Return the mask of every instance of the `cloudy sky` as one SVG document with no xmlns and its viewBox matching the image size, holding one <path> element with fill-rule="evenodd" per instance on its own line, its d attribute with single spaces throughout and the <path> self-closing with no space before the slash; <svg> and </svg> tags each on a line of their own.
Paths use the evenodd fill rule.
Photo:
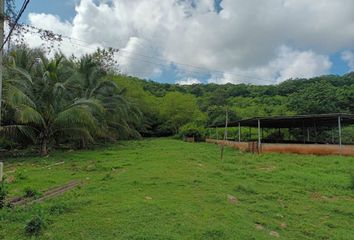
<svg viewBox="0 0 354 240">
<path fill-rule="evenodd" d="M 233 83 L 275 84 L 291 78 L 311 77 L 326 74 L 343 74 L 354 69 L 354 0 L 204 0 L 49 0 L 32 0 L 21 21 L 71 37 L 62 43 L 62 51 L 66 54 L 74 54 L 79 55 L 93 51 L 100 46 L 110 46 L 121 50 L 117 55 L 121 71 L 128 74 L 161 82 L 188 84 L 204 82 Z M 29 45 L 35 47 L 41 44 L 37 36 L 27 36 Z M 23 0 L 17 0 L 19 6 Z"/>
</svg>

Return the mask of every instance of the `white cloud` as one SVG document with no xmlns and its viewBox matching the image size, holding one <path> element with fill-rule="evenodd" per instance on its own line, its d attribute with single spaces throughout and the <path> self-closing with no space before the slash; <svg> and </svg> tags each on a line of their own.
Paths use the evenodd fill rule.
<svg viewBox="0 0 354 240">
<path fill-rule="evenodd" d="M 216 69 L 224 72 L 223 76 L 213 73 L 210 81 L 218 82 L 233 81 L 231 82 L 276 83 L 288 78 L 307 77 L 328 73 L 331 65 L 328 55 L 352 47 L 354 40 L 354 0 L 323 0 L 319 1 L 305 0 L 269 0 L 265 1 L 253 0 L 223 0 L 221 4 L 223 9 L 219 14 L 214 11 L 214 0 L 199 0 L 195 1 L 179 0 L 120 0 L 102 1 L 98 4 L 93 0 L 81 0 L 76 7 L 76 15 L 72 22 L 63 21 L 53 15 L 32 13 L 29 18 L 31 24 L 50 29 L 88 42 L 90 48 L 107 45 L 125 50 L 119 53 L 124 56 L 119 58 L 121 68 L 126 72 L 143 77 L 156 76 L 173 62 L 181 63 L 185 65 L 176 64 L 178 72 L 207 71 L 189 66 L 198 66 L 209 69 Z M 86 50 L 77 46 L 71 48 L 68 42 L 66 52 L 82 53 Z M 247 75 L 246 79 L 238 75 Z M 182 79 L 192 75 L 186 74 Z M 162 57 L 168 61 L 161 61 Z"/>
<path fill-rule="evenodd" d="M 54 31 L 59 34 L 68 35 L 70 36 L 72 31 L 72 25 L 70 22 L 66 21 L 61 21 L 60 17 L 55 15 L 42 13 L 39 14 L 35 13 L 29 13 L 28 18 L 29 22 L 34 25 L 41 28 L 46 29 L 50 29 Z"/>
<path fill-rule="evenodd" d="M 60 34 L 66 36 L 72 36 L 73 30 L 73 25 L 68 21 L 63 21 L 56 15 L 40 13 L 41 14 L 33 13 L 28 14 L 28 20 L 29 24 L 38 28 L 51 30 L 55 33 Z M 60 51 L 69 56 L 73 54 L 79 56 L 89 52 L 93 52 L 96 48 L 102 46 L 96 43 L 87 45 L 88 44 L 78 41 L 70 40 L 66 38 L 63 38 L 63 41 L 59 43 L 53 41 L 54 45 L 54 49 L 50 54 L 51 57 L 60 47 Z M 38 47 L 42 47 L 47 41 L 42 40 L 39 35 L 29 32 L 25 34 L 26 42 L 29 46 L 34 48 Z"/>
<path fill-rule="evenodd" d="M 350 69 L 350 70 L 354 70 L 354 52 L 349 50 L 342 52 L 342 55 L 341 56 L 344 61 L 348 63 L 347 64 Z"/>
<path fill-rule="evenodd" d="M 263 66 L 244 69 L 234 68 L 233 71 L 228 71 L 221 75 L 215 75 L 207 81 L 222 84 L 230 82 L 231 83 L 248 83 L 269 84 L 279 83 L 285 80 L 296 77 L 297 78 L 308 78 L 329 73 L 329 70 L 332 64 L 327 56 L 315 54 L 313 51 L 298 51 L 282 45 L 277 51 L 277 56 L 267 64 Z"/>
<path fill-rule="evenodd" d="M 183 85 L 187 85 L 200 84 L 201 82 L 201 81 L 195 78 L 191 78 L 190 77 L 176 81 L 176 84 Z"/>
<path fill-rule="evenodd" d="M 154 64 L 148 56 L 154 55 L 154 51 L 151 47 L 146 41 L 146 40 L 135 37 L 131 37 L 125 47 L 121 49 L 118 55 L 118 63 L 119 61 L 121 71 L 124 73 L 132 74 L 139 77 L 152 76 L 161 74 L 161 69 L 162 65 L 158 65 Z"/>
</svg>

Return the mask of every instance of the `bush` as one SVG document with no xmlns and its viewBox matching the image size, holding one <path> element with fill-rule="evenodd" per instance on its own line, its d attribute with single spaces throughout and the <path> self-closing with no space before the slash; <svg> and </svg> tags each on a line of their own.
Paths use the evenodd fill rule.
<svg viewBox="0 0 354 240">
<path fill-rule="evenodd" d="M 27 198 L 37 197 L 40 196 L 40 193 L 36 190 L 32 188 L 28 187 L 24 190 L 24 197 Z"/>
<path fill-rule="evenodd" d="M 53 205 L 49 208 L 49 211 L 50 215 L 60 215 L 71 211 L 71 209 L 68 204 L 64 203 L 57 203 Z"/>
<path fill-rule="evenodd" d="M 5 149 L 7 150 L 12 149 L 18 145 L 13 141 L 8 139 L 7 139 L 3 137 L 0 137 L 0 150 L 5 150 Z"/>
<path fill-rule="evenodd" d="M 179 135 L 181 137 L 195 137 L 193 138 L 197 141 L 203 141 L 205 138 L 205 133 L 206 131 L 204 127 L 195 123 L 188 123 L 180 128 Z"/>
<path fill-rule="evenodd" d="M 30 235 L 31 236 L 37 236 L 41 233 L 44 228 L 45 222 L 43 218 L 44 217 L 38 216 L 34 216 L 26 225 L 25 230 L 26 234 Z"/>
<path fill-rule="evenodd" d="M 2 209 L 5 205 L 5 200 L 7 193 L 4 182 L 3 181 L 0 185 L 0 209 Z"/>
</svg>

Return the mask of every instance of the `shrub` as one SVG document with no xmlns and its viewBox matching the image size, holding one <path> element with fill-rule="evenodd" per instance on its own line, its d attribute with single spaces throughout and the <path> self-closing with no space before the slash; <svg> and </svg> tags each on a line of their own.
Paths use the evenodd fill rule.
<svg viewBox="0 0 354 240">
<path fill-rule="evenodd" d="M 44 228 L 45 222 L 43 218 L 44 217 L 38 216 L 34 216 L 26 225 L 25 230 L 26 234 L 30 235 L 31 236 L 37 236 L 41 233 Z"/>
<path fill-rule="evenodd" d="M 181 137 L 194 137 L 196 141 L 203 141 L 205 138 L 205 128 L 202 126 L 195 123 L 188 123 L 180 128 L 179 135 Z"/>
<path fill-rule="evenodd" d="M 24 193 L 24 197 L 26 198 L 30 198 L 39 196 L 41 194 L 36 190 L 32 188 L 28 187 L 26 189 L 25 187 Z"/>
<path fill-rule="evenodd" d="M 7 193 L 4 182 L 3 181 L 0 185 L 0 209 L 2 209 L 5 205 L 5 200 Z"/>
<path fill-rule="evenodd" d="M 18 145 L 13 141 L 8 139 L 7 139 L 3 137 L 0 137 L 0 147 L 1 145 L 0 149 L 5 149 L 7 150 L 12 149 Z"/>
<path fill-rule="evenodd" d="M 50 215 L 60 215 L 71 211 L 71 208 L 67 205 L 69 204 L 63 203 L 57 203 L 53 205 L 52 205 L 49 210 Z"/>
</svg>

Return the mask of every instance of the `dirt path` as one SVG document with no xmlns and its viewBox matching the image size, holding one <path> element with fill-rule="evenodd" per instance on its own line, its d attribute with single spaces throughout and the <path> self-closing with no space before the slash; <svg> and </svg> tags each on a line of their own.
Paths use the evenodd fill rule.
<svg viewBox="0 0 354 240">
<path fill-rule="evenodd" d="M 60 195 L 66 192 L 71 190 L 80 185 L 82 185 L 82 183 L 83 182 L 74 180 L 64 185 L 50 189 L 45 192 L 44 192 L 42 196 L 38 198 L 33 198 L 17 197 L 13 198 L 8 202 L 12 205 L 15 206 L 19 206 L 26 205 L 39 202 L 42 202 L 50 198 L 52 198 Z"/>
</svg>

